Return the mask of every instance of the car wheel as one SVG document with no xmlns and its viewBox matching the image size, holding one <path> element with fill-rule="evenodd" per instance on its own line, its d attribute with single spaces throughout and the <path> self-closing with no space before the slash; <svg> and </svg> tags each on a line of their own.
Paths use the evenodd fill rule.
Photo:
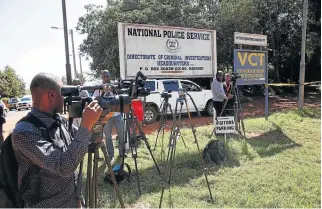
<svg viewBox="0 0 322 209">
<path fill-rule="evenodd" d="M 211 100 L 207 102 L 205 109 L 205 113 L 209 116 L 213 116 L 214 112 L 213 114 L 213 103 Z"/>
<path fill-rule="evenodd" d="M 16 109 L 19 111 L 21 111 L 21 109 Z"/>
<path fill-rule="evenodd" d="M 152 106 L 148 106 L 146 107 L 145 108 L 145 112 L 144 117 L 145 115 L 144 119 L 145 118 L 144 120 L 146 124 L 150 124 L 156 121 L 157 119 L 157 113 L 156 109 Z"/>
</svg>

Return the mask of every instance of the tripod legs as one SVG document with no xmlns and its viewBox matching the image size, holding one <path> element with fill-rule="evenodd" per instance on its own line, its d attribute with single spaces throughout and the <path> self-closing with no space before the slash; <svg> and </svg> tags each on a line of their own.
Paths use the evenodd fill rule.
<svg viewBox="0 0 322 209">
<path fill-rule="evenodd" d="M 174 121 L 176 116 L 173 112 L 171 108 L 171 106 L 166 99 L 163 103 L 162 101 L 162 108 L 161 115 L 158 132 L 157 133 L 156 139 L 153 152 L 154 151 L 155 151 L 157 146 L 157 142 L 162 128 L 161 148 L 161 160 L 163 163 L 164 154 L 165 156 L 164 145 L 164 137 L 165 129 L 167 125 L 167 120 L 168 114 L 167 109 L 170 112 L 173 118 L 173 122 Z M 180 134 L 181 138 L 185 147 L 187 148 L 185 142 L 181 133 Z"/>
<path fill-rule="evenodd" d="M 147 138 L 143 131 L 143 129 L 136 116 L 134 115 L 128 115 L 131 116 L 126 119 L 126 135 L 129 137 L 130 147 L 132 153 L 132 157 L 134 161 L 135 165 L 137 179 L 138 191 L 140 195 L 141 193 L 141 189 L 140 185 L 138 168 L 137 159 L 138 155 L 137 154 L 138 141 L 136 132 L 137 128 L 139 130 L 139 134 L 142 138 L 142 139 L 145 143 L 145 144 L 158 171 L 159 175 L 161 175 L 161 173 L 158 165 L 152 153 L 152 151 Z M 131 110 L 132 114 L 134 113 L 133 109 L 132 111 Z"/>
<path fill-rule="evenodd" d="M 170 137 L 168 152 L 167 159 L 167 164 L 163 180 L 162 181 L 162 187 L 160 200 L 159 205 L 159 209 L 160 207 L 161 209 L 163 200 L 164 192 L 167 183 L 171 187 L 171 182 L 172 168 L 174 165 L 175 158 L 176 152 L 176 145 L 177 141 L 181 134 L 180 133 L 180 124 L 182 108 L 182 107 L 185 102 L 186 106 L 187 110 L 188 110 L 187 101 L 185 98 L 183 99 L 177 99 L 176 107 L 175 109 L 175 113 L 177 113 L 178 102 L 179 104 L 180 102 L 180 108 L 179 117 L 178 121 L 174 121 L 173 128 L 172 126 Z M 198 142 L 196 135 L 196 131 L 195 127 L 191 124 L 192 134 L 193 132 L 194 142 L 196 143 L 202 166 L 204 166 L 204 164 L 202 156 Z M 210 187 L 207 174 L 206 169 L 204 169 L 204 173 L 211 200 L 213 203 L 213 198 Z M 189 119 L 191 120 L 191 117 L 189 111 L 186 112 L 188 112 Z M 190 98 L 194 104 L 194 102 L 190 96 Z"/>
<path fill-rule="evenodd" d="M 161 146 L 161 161 L 163 161 L 164 151 L 164 136 L 165 130 L 167 123 L 167 108 L 169 107 L 171 114 L 172 112 L 171 107 L 166 100 L 162 102 L 162 107 L 161 116 L 160 120 L 159 127 L 155 142 L 154 149 L 153 151 L 155 151 L 157 146 L 157 142 L 159 137 L 159 135 L 162 129 Z"/>
<path fill-rule="evenodd" d="M 142 127 L 138 122 L 136 118 L 135 118 L 137 126 L 139 130 L 140 134 L 142 137 L 143 141 L 144 141 L 147 148 L 150 154 L 151 158 L 152 158 L 155 165 L 158 171 L 159 175 L 161 175 L 161 173 L 158 165 L 154 157 L 150 146 L 147 138 L 144 132 L 143 131 Z"/>
<path fill-rule="evenodd" d="M 102 151 L 104 156 L 105 162 L 111 175 L 111 177 L 116 194 L 122 208 L 126 208 L 125 207 L 121 194 L 121 193 L 117 184 L 112 167 L 110 163 L 110 159 L 107 153 L 106 147 L 104 143 L 102 142 L 101 142 L 97 144 L 93 144 L 95 147 L 93 152 L 88 152 L 88 157 L 87 178 L 86 182 L 85 203 L 85 207 L 96 208 L 97 208 L 97 201 L 98 193 L 97 195 L 98 183 L 98 163 L 101 159 L 99 156 L 99 149 L 100 147 Z M 93 156 L 94 154 L 94 158 L 93 160 Z M 93 164 L 94 161 L 94 166 Z"/>
</svg>

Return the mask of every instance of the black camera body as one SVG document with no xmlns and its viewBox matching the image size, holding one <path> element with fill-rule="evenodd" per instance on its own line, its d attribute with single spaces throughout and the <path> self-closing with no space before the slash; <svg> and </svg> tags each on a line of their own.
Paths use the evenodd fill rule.
<svg viewBox="0 0 322 209">
<path fill-rule="evenodd" d="M 167 99 L 172 97 L 171 91 L 165 91 L 161 93 L 161 98 L 163 98 Z"/>
<path fill-rule="evenodd" d="M 234 72 L 231 74 L 231 80 L 234 84 L 235 83 L 237 79 L 242 78 L 238 73 Z"/>
<path fill-rule="evenodd" d="M 86 103 L 91 103 L 94 99 L 98 101 L 99 106 L 103 109 L 103 114 L 107 114 L 110 112 L 124 112 L 129 109 L 125 107 L 131 103 L 129 96 L 124 94 L 104 97 L 105 96 L 99 96 L 95 98 L 89 97 L 79 97 L 81 90 L 93 90 L 110 91 L 112 85 L 106 84 L 107 85 L 91 86 L 83 86 L 85 87 L 77 86 L 63 86 L 61 90 L 62 96 L 65 96 L 64 102 L 68 109 L 69 117 L 72 118 L 78 118 L 82 117 L 82 113 Z"/>
<path fill-rule="evenodd" d="M 125 93 L 129 95 L 131 99 L 135 99 L 139 97 L 145 97 L 149 95 L 150 95 L 150 88 L 146 88 L 145 86 L 144 88 L 147 77 L 140 71 L 139 71 L 136 76 L 135 79 L 131 79 L 121 80 L 119 81 L 118 92 L 121 93 Z"/>
</svg>

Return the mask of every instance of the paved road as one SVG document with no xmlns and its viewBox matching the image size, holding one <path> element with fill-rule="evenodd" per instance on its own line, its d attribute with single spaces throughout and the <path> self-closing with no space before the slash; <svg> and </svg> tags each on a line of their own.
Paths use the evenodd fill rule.
<svg viewBox="0 0 322 209">
<path fill-rule="evenodd" d="M 4 125 L 4 137 L 6 138 L 8 134 L 12 131 L 16 123 L 29 112 L 31 111 L 29 110 L 24 110 L 18 111 L 14 110 L 9 112 L 6 118 L 6 123 Z"/>
</svg>

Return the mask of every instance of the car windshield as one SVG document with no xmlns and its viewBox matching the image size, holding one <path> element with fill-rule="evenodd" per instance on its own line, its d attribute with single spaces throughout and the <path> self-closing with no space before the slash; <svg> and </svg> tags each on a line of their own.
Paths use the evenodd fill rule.
<svg viewBox="0 0 322 209">
<path fill-rule="evenodd" d="M 31 101 L 31 98 L 22 98 L 21 101 Z"/>
<path fill-rule="evenodd" d="M 146 81 L 144 87 L 146 88 L 150 88 L 150 91 L 155 91 L 155 82 L 153 81 Z"/>
<path fill-rule="evenodd" d="M 14 98 L 13 99 L 9 99 L 8 103 L 17 103 L 18 101 L 18 99 Z"/>
</svg>

